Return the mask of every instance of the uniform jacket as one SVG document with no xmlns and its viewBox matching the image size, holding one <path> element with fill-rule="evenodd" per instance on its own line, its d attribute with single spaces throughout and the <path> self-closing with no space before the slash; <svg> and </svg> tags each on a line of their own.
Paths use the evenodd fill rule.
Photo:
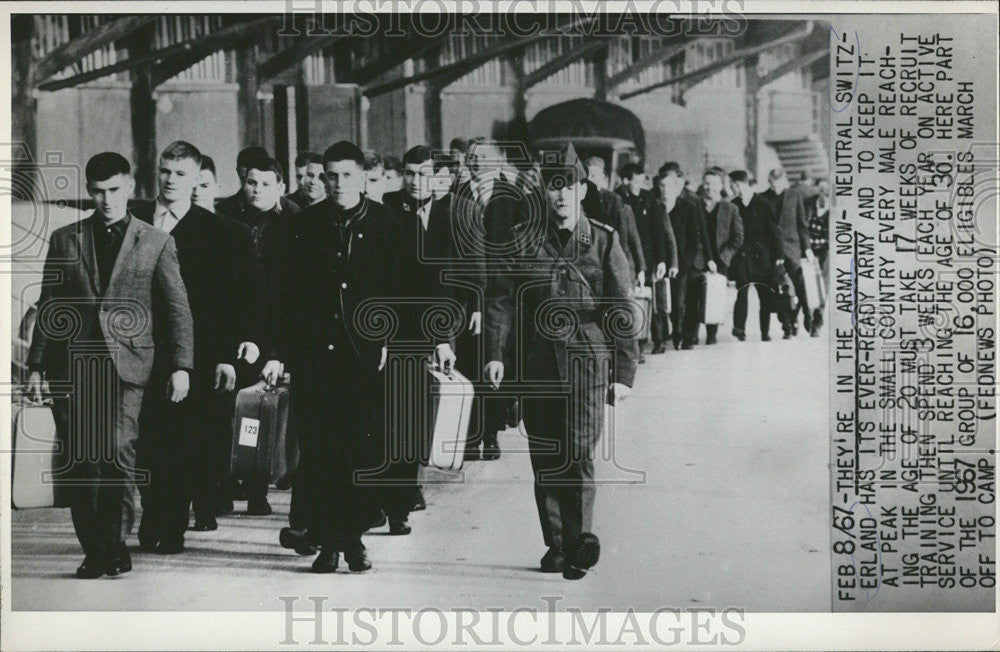
<svg viewBox="0 0 1000 652">
<path fill-rule="evenodd" d="M 144 387 L 151 376 L 155 352 L 171 370 L 192 368 L 194 355 L 192 316 L 173 238 L 133 217 L 128 225 L 106 289 L 102 291 L 97 267 L 93 228 L 96 215 L 56 230 L 50 239 L 38 312 L 28 359 L 29 367 L 44 369 L 49 380 L 67 380 L 69 375 L 69 345 L 99 335 L 110 350 L 117 350 L 116 369 L 122 381 Z"/>
<path fill-rule="evenodd" d="M 193 205 L 169 234 L 176 244 L 181 276 L 186 287 L 194 324 L 194 369 L 196 378 L 203 381 L 214 378 L 214 368 L 219 363 L 235 364 L 239 344 L 244 341 L 262 342 L 260 317 L 255 296 L 264 283 L 259 261 L 248 229 L 234 220 Z M 154 201 L 139 206 L 134 210 L 135 217 L 152 226 L 155 209 Z"/>
<path fill-rule="evenodd" d="M 616 231 L 606 225 L 581 217 L 565 247 L 561 249 L 553 229 L 526 243 L 507 259 L 508 268 L 490 280 L 485 321 L 487 359 L 503 360 L 504 347 L 516 324 L 522 327 L 513 356 L 524 368 L 527 378 L 548 377 L 568 383 L 575 379 L 604 390 L 610 380 L 632 386 L 639 352 L 633 329 L 621 328 L 622 323 L 634 324 L 638 315 L 630 293 L 633 281 Z M 582 377 L 571 375 L 569 349 L 578 347 L 591 351 L 599 369 L 608 369 L 601 361 L 613 362 L 614 378 L 591 373 Z M 575 319 L 562 319 L 566 310 L 575 313 Z M 553 359 L 556 368 L 544 369 Z M 526 228 L 522 225 L 513 227 L 515 231 Z"/>
<path fill-rule="evenodd" d="M 646 271 L 646 264 L 634 214 L 631 208 L 625 204 L 620 196 L 612 191 L 599 189 L 595 184 L 587 182 L 588 194 L 584 201 L 584 206 L 589 218 L 594 219 L 610 226 L 618 232 L 619 239 L 634 276 L 640 271 Z"/>
</svg>

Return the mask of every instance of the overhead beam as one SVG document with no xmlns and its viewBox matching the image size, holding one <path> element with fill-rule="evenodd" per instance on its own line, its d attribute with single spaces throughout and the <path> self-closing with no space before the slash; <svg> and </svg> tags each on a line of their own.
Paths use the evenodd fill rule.
<svg viewBox="0 0 1000 652">
<path fill-rule="evenodd" d="M 825 47 L 814 50 L 804 55 L 797 56 L 786 62 L 781 64 L 764 75 L 759 77 L 759 88 L 773 82 L 789 73 L 806 67 L 818 60 L 829 54 L 829 50 Z"/>
<path fill-rule="evenodd" d="M 346 34 L 342 34 L 318 36 L 312 36 L 308 35 L 300 37 L 294 45 L 279 52 L 257 66 L 257 74 L 259 83 L 264 83 L 293 67 L 311 55 L 321 51 L 345 38 Z"/>
<path fill-rule="evenodd" d="M 187 63 L 168 76 L 167 79 L 220 49 L 227 47 L 253 35 L 265 24 L 279 20 L 275 15 L 239 23 L 214 31 L 202 37 L 148 52 L 136 52 L 132 48 L 128 59 L 64 79 L 48 81 L 38 85 L 39 90 L 52 91 L 72 87 L 119 72 L 133 69 L 148 63 L 164 61 L 158 68 L 161 76 L 178 65 Z M 172 62 L 170 69 L 165 66 L 167 61 Z"/>
<path fill-rule="evenodd" d="M 524 47 L 539 40 L 553 36 L 561 32 L 572 29 L 587 21 L 584 17 L 570 21 L 550 34 L 541 29 L 537 34 L 521 37 L 508 37 L 497 44 L 475 53 L 463 60 L 440 66 L 406 77 L 367 86 L 364 90 L 364 96 L 375 97 L 422 81 L 435 80 L 448 82 L 459 78 L 481 66 L 492 59 Z"/>
<path fill-rule="evenodd" d="M 153 68 L 153 84 L 154 88 L 218 51 L 241 44 L 258 37 L 261 29 L 279 19 L 276 15 L 236 23 L 211 32 L 203 37 L 185 42 L 185 45 L 190 44 L 182 54 L 165 58 Z"/>
<path fill-rule="evenodd" d="M 748 57 L 785 43 L 797 41 L 807 37 L 813 30 L 813 21 L 807 21 L 805 25 L 779 37 L 751 46 L 738 49 L 730 54 L 702 67 L 647 86 L 636 90 L 621 94 L 620 99 L 624 100 L 675 84 L 684 83 L 686 89 L 711 76 L 720 70 L 742 61 Z"/>
<path fill-rule="evenodd" d="M 36 65 L 34 81 L 36 85 L 78 61 L 89 54 L 121 39 L 138 29 L 159 19 L 159 14 L 148 14 L 120 17 L 109 21 L 98 26 L 59 46 L 40 60 Z"/>
<path fill-rule="evenodd" d="M 635 77 L 651 67 L 672 58 L 700 39 L 690 39 L 685 36 L 680 36 L 663 45 L 664 46 L 647 54 L 631 65 L 608 78 L 605 85 L 610 93 L 627 81 Z"/>
<path fill-rule="evenodd" d="M 595 39 L 586 41 L 574 48 L 557 56 L 531 72 L 525 75 L 523 82 L 523 89 L 527 90 L 581 59 L 585 58 L 601 49 L 606 49 L 608 45 L 607 41 L 602 39 Z"/>
<path fill-rule="evenodd" d="M 445 32 L 433 38 L 419 37 L 411 37 L 406 39 L 404 43 L 397 48 L 373 61 L 350 72 L 350 81 L 362 86 L 370 83 L 386 72 L 400 65 L 409 59 L 416 58 L 428 52 L 439 45 L 448 37 L 450 33 Z"/>
</svg>

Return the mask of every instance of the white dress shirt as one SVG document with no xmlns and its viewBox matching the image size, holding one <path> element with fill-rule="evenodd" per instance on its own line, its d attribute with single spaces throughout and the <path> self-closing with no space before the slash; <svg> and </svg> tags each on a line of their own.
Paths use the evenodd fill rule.
<svg viewBox="0 0 1000 652">
<path fill-rule="evenodd" d="M 173 230 L 190 209 L 191 201 L 185 205 L 175 202 L 173 208 L 166 206 L 158 197 L 156 204 L 153 220 L 154 227 L 169 233 Z"/>
</svg>

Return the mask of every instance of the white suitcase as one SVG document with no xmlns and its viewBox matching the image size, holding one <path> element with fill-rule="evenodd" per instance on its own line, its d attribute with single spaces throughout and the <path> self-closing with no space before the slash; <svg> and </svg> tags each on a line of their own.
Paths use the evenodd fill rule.
<svg viewBox="0 0 1000 652">
<path fill-rule="evenodd" d="M 706 280 L 705 287 L 704 315 L 703 322 L 707 325 L 716 325 L 724 323 L 727 311 L 727 281 L 726 276 L 718 273 L 709 272 L 704 275 Z"/>
<path fill-rule="evenodd" d="M 11 498 L 14 508 L 21 509 L 66 506 L 65 489 L 56 487 L 53 472 L 62 468 L 65 457 L 57 432 L 53 409 L 50 405 L 30 403 L 12 404 L 13 418 L 12 438 L 13 450 L 11 481 Z"/>
<path fill-rule="evenodd" d="M 430 439 L 423 461 L 424 465 L 446 470 L 458 470 L 462 468 L 474 394 L 473 385 L 460 373 L 453 368 L 448 375 L 433 367 L 427 367 L 430 378 Z"/>
<path fill-rule="evenodd" d="M 823 306 L 823 299 L 820 288 L 818 267 L 813 264 L 809 259 L 803 258 L 800 262 L 807 302 L 810 310 L 814 310 Z"/>
</svg>

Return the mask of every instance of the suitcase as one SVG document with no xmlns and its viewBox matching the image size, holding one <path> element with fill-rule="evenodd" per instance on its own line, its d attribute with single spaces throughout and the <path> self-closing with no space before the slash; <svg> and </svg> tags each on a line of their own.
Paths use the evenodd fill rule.
<svg viewBox="0 0 1000 652">
<path fill-rule="evenodd" d="M 265 477 L 271 484 L 284 477 L 296 468 L 299 455 L 297 440 L 288 434 L 289 403 L 289 383 L 287 374 L 275 385 L 269 385 L 264 381 L 238 391 L 236 400 L 230 472 L 235 478 L 243 480 Z"/>
<path fill-rule="evenodd" d="M 823 304 L 823 298 L 820 287 L 820 272 L 818 266 L 814 265 L 809 259 L 803 258 L 800 262 L 807 303 L 810 311 L 822 308 Z"/>
<path fill-rule="evenodd" d="M 716 325 L 724 323 L 727 311 L 727 280 L 724 274 L 709 272 L 705 274 L 704 301 L 704 309 L 703 322 L 707 325 Z"/>
<path fill-rule="evenodd" d="M 637 330 L 637 338 L 641 341 L 648 341 L 651 336 L 652 298 L 652 288 L 647 286 L 634 287 L 633 296 L 639 305 L 642 322 Z"/>
<path fill-rule="evenodd" d="M 463 462 L 474 395 L 472 383 L 454 368 L 447 374 L 431 366 L 427 366 L 430 379 L 430 420 L 428 426 L 430 437 L 421 460 L 424 465 L 446 470 L 460 470 Z"/>
<path fill-rule="evenodd" d="M 65 487 L 57 486 L 52 471 L 64 468 L 67 457 L 56 426 L 56 417 L 51 403 L 34 403 L 25 401 L 12 403 L 13 415 L 12 440 L 13 449 L 11 481 L 12 485 L 11 497 L 13 508 L 20 509 L 50 507 L 63 507 L 69 505 Z"/>
<path fill-rule="evenodd" d="M 669 277 L 654 281 L 654 285 L 651 289 L 652 308 L 655 313 L 662 314 L 670 314 L 672 307 L 673 282 Z"/>
</svg>

